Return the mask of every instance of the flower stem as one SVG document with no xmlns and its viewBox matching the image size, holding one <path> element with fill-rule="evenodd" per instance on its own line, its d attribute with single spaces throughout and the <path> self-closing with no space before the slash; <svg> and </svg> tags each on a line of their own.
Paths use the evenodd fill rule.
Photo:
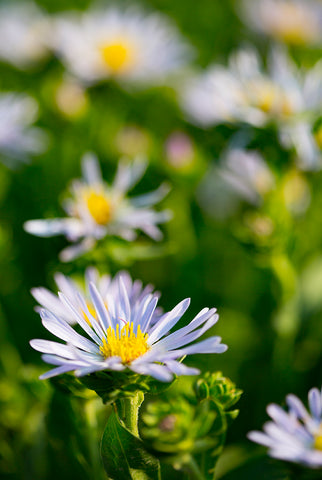
<svg viewBox="0 0 322 480">
<path fill-rule="evenodd" d="M 194 480 L 205 480 L 204 476 L 200 470 L 198 465 L 192 455 L 189 455 L 189 456 L 185 462 L 185 467 L 189 474 L 189 479 Z"/>
<path fill-rule="evenodd" d="M 144 399 L 144 395 L 142 391 L 138 391 L 131 396 L 121 399 L 116 402 L 116 409 L 119 417 L 123 422 L 126 428 L 134 435 L 139 438 L 138 423 L 138 417 L 139 409 Z"/>
</svg>

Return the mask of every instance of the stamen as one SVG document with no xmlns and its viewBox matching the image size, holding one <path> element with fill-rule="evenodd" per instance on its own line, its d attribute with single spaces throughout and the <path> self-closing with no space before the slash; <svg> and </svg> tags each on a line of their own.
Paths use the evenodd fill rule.
<svg viewBox="0 0 322 480">
<path fill-rule="evenodd" d="M 321 125 L 315 133 L 314 136 L 317 144 L 320 149 L 322 149 L 322 127 Z"/>
<path fill-rule="evenodd" d="M 321 435 L 317 435 L 314 440 L 314 448 L 318 450 L 322 451 L 322 433 Z"/>
<path fill-rule="evenodd" d="M 89 301 L 86 302 L 86 303 L 89 314 L 96 320 L 98 320 L 97 314 L 93 304 Z M 92 326 L 91 320 L 86 312 L 87 311 L 81 310 L 81 313 L 84 318 L 90 327 L 91 326 Z M 106 309 L 108 308 L 106 302 L 104 302 Z"/>
<path fill-rule="evenodd" d="M 115 330 L 110 327 L 107 329 L 106 338 L 101 339 L 103 343 L 100 347 L 100 350 L 104 357 L 107 358 L 113 356 L 117 356 L 121 358 L 123 364 L 128 364 L 148 351 L 150 347 L 147 345 L 148 334 L 141 331 L 140 325 L 138 326 L 136 334 L 134 331 L 134 327 L 133 322 L 128 322 L 121 329 L 118 323 Z"/>
<path fill-rule="evenodd" d="M 266 82 L 255 82 L 251 87 L 250 91 L 251 97 L 251 103 L 265 113 L 270 113 L 283 116 L 290 116 L 293 110 L 292 105 L 288 97 L 284 91 L 277 86 L 273 84 Z"/>
<path fill-rule="evenodd" d="M 100 48 L 103 59 L 106 64 L 113 73 L 119 73 L 125 70 L 132 63 L 133 57 L 133 51 L 131 47 L 124 42 L 120 41 L 121 42 L 117 42 L 104 45 Z"/>
<path fill-rule="evenodd" d="M 86 201 L 89 212 L 97 224 L 101 225 L 105 225 L 111 220 L 112 216 L 112 207 L 110 201 L 105 194 L 96 192 L 91 190 L 86 196 Z"/>
<path fill-rule="evenodd" d="M 304 45 L 314 40 L 318 33 L 318 25 L 312 14 L 304 9 L 295 5 L 290 2 L 284 2 L 286 3 L 279 6 L 280 12 L 274 23 L 271 24 L 272 33 L 283 42 L 295 45 Z"/>
</svg>

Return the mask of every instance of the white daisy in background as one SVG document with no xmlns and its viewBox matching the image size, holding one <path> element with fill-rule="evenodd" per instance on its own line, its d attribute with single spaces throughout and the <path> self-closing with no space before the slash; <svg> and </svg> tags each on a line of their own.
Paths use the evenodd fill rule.
<svg viewBox="0 0 322 480">
<path fill-rule="evenodd" d="M 31 125 L 37 119 L 38 107 L 37 102 L 32 98 L 24 94 L 12 93 L 0 93 L 0 155 L 4 157 L 3 160 L 7 164 L 6 157 L 10 158 L 8 164 L 12 166 L 16 160 L 26 161 L 29 155 L 42 153 L 47 145 L 47 136 L 42 130 Z"/>
<path fill-rule="evenodd" d="M 314 132 L 311 122 L 303 120 L 293 124 L 285 125 L 280 133 L 281 143 L 287 148 L 295 150 L 299 166 L 305 170 L 316 170 L 321 168 L 322 162 L 322 157 L 321 153 L 322 145 L 322 130 L 321 128 Z"/>
<path fill-rule="evenodd" d="M 81 292 L 83 298 L 91 315 L 96 318 L 96 312 L 91 300 L 89 286 L 91 282 L 95 284 L 98 291 L 103 300 L 104 304 L 107 305 L 108 297 L 111 296 L 116 299 L 119 293 L 119 279 L 121 277 L 134 313 L 139 307 L 143 298 L 148 298 L 149 294 L 159 298 L 159 292 L 154 292 L 154 285 L 147 285 L 143 288 L 141 280 L 133 281 L 129 273 L 125 271 L 120 272 L 113 278 L 107 274 L 100 275 L 98 271 L 95 267 L 90 267 L 86 269 L 83 285 L 66 276 L 61 273 L 56 273 L 54 277 L 58 290 L 70 300 L 76 309 L 90 325 L 89 319 L 82 308 L 82 303 L 79 302 L 79 292 Z M 40 312 L 42 308 L 56 313 L 59 317 L 70 324 L 77 323 L 73 314 L 67 309 L 63 305 L 58 295 L 43 287 L 38 287 L 31 290 L 33 297 L 37 300 L 41 307 L 37 306 L 35 311 Z M 162 312 L 157 308 L 154 312 L 152 322 L 153 325 Z"/>
<path fill-rule="evenodd" d="M 265 161 L 258 152 L 255 151 L 232 148 L 224 152 L 218 166 L 212 168 L 205 176 L 198 189 L 198 199 L 203 209 L 216 218 L 224 218 L 234 212 L 238 206 L 241 200 L 256 206 L 260 204 L 264 195 L 274 188 L 275 184 L 274 176 L 272 172 Z"/>
<path fill-rule="evenodd" d="M 301 464 L 313 468 L 322 468 L 322 392 L 316 388 L 314 388 L 309 391 L 308 397 L 309 405 L 309 413 L 299 398 L 291 394 L 286 397 L 286 402 L 289 408 L 288 412 L 284 411 L 279 405 L 272 404 L 267 407 L 267 412 L 273 421 L 267 422 L 264 426 L 264 432 L 253 431 L 248 434 L 248 438 L 253 441 L 269 448 L 269 455 L 275 458 Z"/>
<path fill-rule="evenodd" d="M 256 31 L 260 32 L 272 37 L 276 40 L 291 45 L 321 45 L 322 41 L 322 7 L 321 2 L 314 0 L 243 0 L 240 4 L 240 11 L 242 19 L 252 28 Z"/>
<path fill-rule="evenodd" d="M 246 122 L 257 127 L 262 127 L 274 121 L 278 126 L 283 146 L 286 134 L 305 120 L 312 124 L 320 114 L 322 103 L 322 63 L 318 62 L 313 68 L 305 72 L 298 69 L 283 49 L 276 49 L 271 52 L 268 64 L 268 71 L 265 72 L 259 57 L 253 49 L 243 49 L 234 54 L 230 58 L 228 67 L 216 66 L 210 67 L 208 71 L 187 81 L 180 94 L 183 108 L 192 122 L 205 128 L 224 122 Z M 301 149 L 294 145 L 301 162 L 301 166 L 308 169 L 317 168 L 316 164 L 312 165 L 312 158 L 301 157 Z"/>
<path fill-rule="evenodd" d="M 51 24 L 49 18 L 42 13 L 35 4 L 28 2 L 6 2 L 0 6 L 0 59 L 10 63 L 19 68 L 24 69 L 35 64 L 40 61 L 48 54 L 51 37 Z"/>
<path fill-rule="evenodd" d="M 137 157 L 132 163 L 119 162 L 114 182 L 110 185 L 103 181 L 97 157 L 92 154 L 86 154 L 82 161 L 83 179 L 73 181 L 71 191 L 72 196 L 65 203 L 64 208 L 69 217 L 60 219 L 32 220 L 25 223 L 26 231 L 38 236 L 47 237 L 63 234 L 71 241 L 77 244 L 62 250 L 61 255 L 62 261 L 69 261 L 94 247 L 96 241 L 110 235 L 114 235 L 132 241 L 137 237 L 136 230 L 140 230 L 152 238 L 159 241 L 163 236 L 156 224 L 168 221 L 171 216 L 169 211 L 156 212 L 150 207 L 158 202 L 168 193 L 169 189 L 167 185 L 163 184 L 155 191 L 139 196 L 129 198 L 125 195 L 142 177 L 147 166 L 147 162 Z"/>
<path fill-rule="evenodd" d="M 108 294 L 105 302 L 94 283 L 89 283 L 89 291 L 95 315 L 91 314 L 85 298 L 78 292 L 78 304 L 89 320 L 89 323 L 75 306 L 74 300 L 61 293 L 59 295 L 61 306 L 50 310 L 45 309 L 41 311 L 42 322 L 46 329 L 60 339 L 66 342 L 66 344 L 45 340 L 35 339 L 30 342 L 33 348 L 45 354 L 43 360 L 57 367 L 41 376 L 43 379 L 71 371 L 80 376 L 103 370 L 114 370 L 118 371 L 128 369 L 139 374 L 151 376 L 161 381 L 170 381 L 175 375 L 190 375 L 199 373 L 198 369 L 185 366 L 178 360 L 186 355 L 202 353 L 223 353 L 228 347 L 221 343 L 221 338 L 217 336 L 208 338 L 197 343 L 191 344 L 213 326 L 219 320 L 215 309 L 204 308 L 190 323 L 176 331 L 169 333 L 189 307 L 190 299 L 185 299 L 169 312 L 163 314 L 153 326 L 151 323 L 158 300 L 158 295 L 150 294 L 143 296 L 133 304 L 121 274 L 117 280 L 118 292 L 116 296 Z M 84 336 L 76 332 L 64 318 L 71 315 L 84 332 Z M 65 309 L 65 314 L 61 316 L 61 308 Z"/>
<path fill-rule="evenodd" d="M 56 21 L 54 47 L 68 69 L 76 76 L 89 85 L 104 79 L 111 78 L 137 83 L 157 83 L 162 82 L 168 74 L 175 72 L 185 64 L 190 56 L 190 49 L 181 39 L 176 29 L 169 20 L 158 14 L 147 14 L 134 7 L 123 9 L 112 7 L 102 10 L 95 10 L 80 14 L 73 13 L 62 15 Z"/>
</svg>

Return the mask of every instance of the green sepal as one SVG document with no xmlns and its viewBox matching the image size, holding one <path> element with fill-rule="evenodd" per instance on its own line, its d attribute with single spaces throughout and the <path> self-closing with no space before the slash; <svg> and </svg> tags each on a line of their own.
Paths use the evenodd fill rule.
<svg viewBox="0 0 322 480">
<path fill-rule="evenodd" d="M 80 382 L 88 388 L 88 389 L 93 390 L 101 397 L 104 403 L 113 403 L 117 400 L 131 396 L 137 391 L 141 391 L 145 393 L 159 394 L 169 388 L 173 382 L 166 384 L 159 382 L 148 376 L 138 375 L 128 370 L 125 372 L 115 372 L 111 371 L 97 372 L 80 378 Z"/>
<path fill-rule="evenodd" d="M 101 446 L 101 454 L 105 470 L 110 480 L 161 480 L 159 461 L 145 449 L 143 442 L 139 438 L 135 436 L 125 427 L 123 423 L 113 411 L 108 420 L 103 436 Z"/>
<path fill-rule="evenodd" d="M 65 394 L 75 397 L 83 398 L 87 399 L 95 397 L 95 393 L 91 391 L 84 385 L 82 381 L 71 374 L 66 373 L 52 378 L 51 377 L 50 382 L 54 387 L 55 389 Z"/>
<path fill-rule="evenodd" d="M 220 404 L 225 411 L 226 411 L 238 402 L 243 392 L 239 389 L 237 389 L 235 385 L 230 379 L 223 377 L 221 372 L 214 372 L 216 373 L 207 372 L 201 377 L 197 380 L 194 386 L 195 391 L 198 401 L 209 398 L 215 401 Z"/>
</svg>

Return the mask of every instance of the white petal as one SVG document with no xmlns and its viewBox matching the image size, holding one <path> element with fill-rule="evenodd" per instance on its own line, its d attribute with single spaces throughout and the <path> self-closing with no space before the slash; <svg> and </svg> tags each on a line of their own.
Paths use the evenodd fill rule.
<svg viewBox="0 0 322 480">
<path fill-rule="evenodd" d="M 173 376 L 169 370 L 164 366 L 156 364 L 151 363 L 147 363 L 145 364 L 135 365 L 131 365 L 130 369 L 134 371 L 137 373 L 144 375 L 149 375 L 155 378 L 160 381 L 164 382 L 168 382 L 172 380 Z"/>
<path fill-rule="evenodd" d="M 149 338 L 148 342 L 150 345 L 156 342 L 160 338 L 168 332 L 181 318 L 188 308 L 190 304 L 190 297 L 182 301 L 175 307 L 169 312 L 163 315 L 156 325 L 152 329 L 149 333 Z"/>
<path fill-rule="evenodd" d="M 64 321 L 59 319 L 45 310 L 41 311 L 42 322 L 46 329 L 59 338 L 68 342 L 77 347 L 89 352 L 96 353 L 99 351 L 98 347 L 92 342 L 84 337 L 80 335 L 76 332 Z"/>
<path fill-rule="evenodd" d="M 102 184 L 103 180 L 102 179 L 102 175 L 99 163 L 96 155 L 92 152 L 88 152 L 83 156 L 82 161 L 82 172 L 84 177 L 86 181 L 89 185 L 97 185 Z"/>
</svg>

